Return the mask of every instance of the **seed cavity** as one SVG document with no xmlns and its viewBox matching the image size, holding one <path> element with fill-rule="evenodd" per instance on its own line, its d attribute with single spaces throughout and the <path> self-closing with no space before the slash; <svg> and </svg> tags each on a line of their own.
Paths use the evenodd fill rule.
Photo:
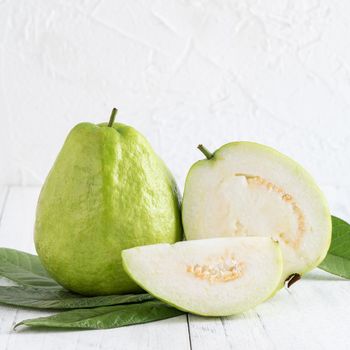
<svg viewBox="0 0 350 350">
<path fill-rule="evenodd" d="M 231 255 L 225 255 L 227 256 L 222 256 L 217 259 L 209 259 L 209 261 L 216 260 L 216 262 L 200 265 L 202 264 L 188 265 L 186 271 L 192 274 L 197 278 L 203 280 L 207 280 L 211 283 L 218 282 L 226 282 L 234 280 L 242 276 L 244 268 L 244 264 L 238 261 Z"/>
<path fill-rule="evenodd" d="M 291 206 L 293 212 L 297 220 L 297 234 L 293 240 L 287 238 L 284 233 L 281 233 L 277 236 L 286 244 L 296 249 L 300 246 L 301 240 L 306 231 L 306 227 L 305 218 L 303 213 L 301 209 L 292 195 L 288 193 L 282 188 L 263 178 L 259 176 L 238 173 L 234 176 L 244 176 L 246 179 L 248 184 L 253 184 L 258 185 L 263 187 L 269 191 L 278 194 L 282 201 Z"/>
</svg>

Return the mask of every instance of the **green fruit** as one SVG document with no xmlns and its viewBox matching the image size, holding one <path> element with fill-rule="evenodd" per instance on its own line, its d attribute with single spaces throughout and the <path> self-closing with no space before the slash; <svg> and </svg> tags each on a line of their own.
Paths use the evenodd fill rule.
<svg viewBox="0 0 350 350">
<path fill-rule="evenodd" d="M 331 241 L 331 218 L 326 200 L 312 178 L 301 166 L 291 159 L 273 149 L 266 146 L 250 142 L 233 142 L 225 145 L 212 154 L 206 150 L 203 146 L 199 146 L 208 159 L 199 161 L 192 166 L 187 176 L 184 193 L 182 218 L 186 238 L 191 240 L 211 237 L 252 236 L 269 236 L 280 242 L 284 260 L 284 269 L 281 285 L 287 278 L 293 274 L 301 275 L 317 266 L 325 257 Z"/>
<path fill-rule="evenodd" d="M 62 285 L 68 289 L 84 295 L 99 295 L 134 292 L 141 290 L 124 272 L 121 259 L 121 250 L 135 246 L 166 242 L 173 243 L 181 239 L 182 235 L 177 188 L 173 178 L 163 162 L 159 159 L 143 136 L 131 127 L 118 123 L 113 124 L 116 111 L 114 109 L 109 124 L 100 124 L 82 123 L 75 126 L 68 136 L 46 180 L 41 192 L 37 208 L 35 228 L 35 246 L 41 261 L 50 274 Z"/>
<path fill-rule="evenodd" d="M 204 316 L 225 316 L 243 312 L 257 305 L 273 295 L 277 288 L 282 274 L 282 256 L 278 243 L 267 237 L 242 237 L 240 238 L 221 238 L 179 242 L 173 245 L 163 244 L 152 245 L 127 249 L 122 252 L 124 268 L 133 279 L 144 289 L 156 297 L 181 310 Z"/>
</svg>

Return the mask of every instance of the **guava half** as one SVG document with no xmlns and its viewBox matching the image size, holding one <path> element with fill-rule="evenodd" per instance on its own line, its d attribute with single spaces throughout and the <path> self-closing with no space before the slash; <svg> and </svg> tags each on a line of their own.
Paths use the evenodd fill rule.
<svg viewBox="0 0 350 350">
<path fill-rule="evenodd" d="M 282 274 L 282 256 L 278 243 L 267 237 L 242 237 L 238 238 L 220 238 L 179 242 L 174 244 L 158 244 L 138 247 L 124 250 L 122 256 L 124 269 L 137 284 L 154 296 L 181 310 L 204 316 L 223 316 L 235 314 L 248 310 L 272 296 L 277 289 Z"/>
<path fill-rule="evenodd" d="M 197 162 L 192 166 L 187 176 L 184 194 L 182 215 L 185 235 L 188 240 L 216 237 L 249 236 L 268 236 L 280 242 L 284 261 L 284 269 L 281 284 L 291 275 L 301 275 L 317 266 L 325 257 L 331 241 L 331 217 L 325 198 L 311 176 L 295 161 L 273 149 L 260 144 L 249 142 L 235 142 L 224 145 L 213 154 L 200 145 L 199 147 L 208 159 Z"/>
</svg>

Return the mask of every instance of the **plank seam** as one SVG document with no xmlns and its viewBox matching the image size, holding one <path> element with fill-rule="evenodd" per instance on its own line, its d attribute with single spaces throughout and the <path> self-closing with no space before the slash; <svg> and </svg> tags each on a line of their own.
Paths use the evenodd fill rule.
<svg viewBox="0 0 350 350">
<path fill-rule="evenodd" d="M 3 215 L 5 211 L 6 204 L 8 199 L 10 190 L 8 186 L 7 186 L 5 191 L 5 196 L 3 202 L 1 206 L 0 215 L 0 226 L 1 226 Z"/>
<path fill-rule="evenodd" d="M 255 312 L 256 315 L 262 327 L 266 337 L 268 339 L 272 346 L 274 350 L 276 350 L 276 347 L 273 341 L 273 340 L 270 335 L 264 322 L 261 316 L 258 312 Z"/>
<path fill-rule="evenodd" d="M 189 315 L 187 312 L 186 316 L 187 324 L 188 332 L 189 340 L 190 350 L 192 350 L 192 344 L 191 335 L 190 324 Z"/>
</svg>

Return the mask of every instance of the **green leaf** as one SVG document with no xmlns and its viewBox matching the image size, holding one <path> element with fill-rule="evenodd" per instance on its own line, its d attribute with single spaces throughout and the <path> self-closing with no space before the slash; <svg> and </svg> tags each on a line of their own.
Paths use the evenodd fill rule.
<svg viewBox="0 0 350 350">
<path fill-rule="evenodd" d="M 39 258 L 34 255 L 7 248 L 0 248 L 0 275 L 22 285 L 46 287 L 47 288 L 56 288 L 63 289 L 60 285 L 51 278 L 41 264 Z"/>
<path fill-rule="evenodd" d="M 57 314 L 51 316 L 24 320 L 15 325 L 15 328 L 21 325 L 36 327 L 70 328 L 81 329 L 103 329 L 120 327 L 130 325 L 150 322 L 170 318 L 183 314 L 183 312 L 178 310 L 159 301 L 150 301 L 142 303 L 102 307 L 90 309 L 80 309 L 68 311 Z"/>
<path fill-rule="evenodd" d="M 48 309 L 67 309 L 90 308 L 100 306 L 105 306 L 121 304 L 136 303 L 155 299 L 147 293 L 141 294 L 117 295 L 113 295 L 89 297 L 82 296 L 65 290 L 63 288 L 60 290 L 44 288 L 39 288 L 28 286 L 0 286 L 0 303 L 11 305 L 33 308 Z"/>
<path fill-rule="evenodd" d="M 332 239 L 330 248 L 326 257 L 323 262 L 319 266 L 319 268 L 336 275 L 346 278 L 350 279 L 350 225 L 342 219 L 332 216 Z"/>
</svg>

